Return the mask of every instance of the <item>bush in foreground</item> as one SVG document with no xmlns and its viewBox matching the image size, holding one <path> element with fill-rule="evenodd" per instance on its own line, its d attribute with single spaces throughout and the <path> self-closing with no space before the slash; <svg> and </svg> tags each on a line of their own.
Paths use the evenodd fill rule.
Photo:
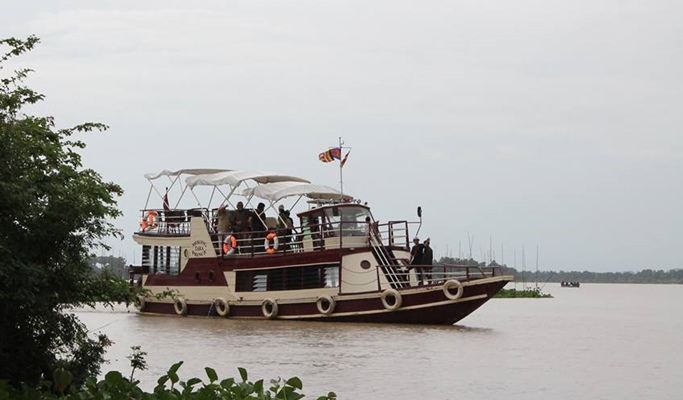
<svg viewBox="0 0 683 400">
<path fill-rule="evenodd" d="M 41 387 L 35 388 L 24 385 L 17 389 L 5 381 L 0 381 L 0 400 L 95 400 L 116 399 L 165 400 L 169 399 L 186 400 L 243 400 L 247 399 L 270 400 L 296 400 L 306 396 L 299 392 L 304 387 L 299 377 L 293 377 L 286 380 L 278 379 L 271 380 L 268 386 L 262 379 L 255 382 L 249 381 L 247 371 L 238 367 L 241 381 L 231 378 L 220 380 L 215 370 L 205 367 L 208 383 L 199 378 L 192 378 L 186 381 L 181 381 L 177 373 L 183 362 L 179 362 L 171 366 L 165 375 L 158 379 L 157 385 L 152 392 L 146 392 L 138 386 L 140 382 L 125 378 L 119 371 L 113 371 L 106 374 L 104 379 L 98 382 L 95 378 L 90 378 L 79 388 L 72 387 L 70 373 L 63 369 L 55 370 L 52 382 L 44 382 Z M 318 400 L 336 400 L 336 394 L 331 392 L 324 396 L 319 396 Z M 145 369 L 144 364 L 137 369 Z"/>
</svg>

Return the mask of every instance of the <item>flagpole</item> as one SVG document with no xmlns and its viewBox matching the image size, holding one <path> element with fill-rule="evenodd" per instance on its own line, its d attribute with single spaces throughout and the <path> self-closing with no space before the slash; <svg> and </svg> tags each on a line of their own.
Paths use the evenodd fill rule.
<svg viewBox="0 0 683 400">
<path fill-rule="evenodd" d="M 343 147 L 342 149 L 343 142 L 341 137 L 339 137 L 339 141 L 340 159 L 339 167 L 340 175 L 340 189 L 341 195 L 340 202 L 343 202 L 344 195 L 343 184 L 343 165 L 341 161 L 341 157 L 343 153 Z"/>
</svg>

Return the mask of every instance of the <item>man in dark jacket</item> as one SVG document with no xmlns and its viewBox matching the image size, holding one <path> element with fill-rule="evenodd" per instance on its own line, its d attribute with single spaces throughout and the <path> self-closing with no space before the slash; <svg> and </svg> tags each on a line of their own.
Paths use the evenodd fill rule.
<svg viewBox="0 0 683 400">
<path fill-rule="evenodd" d="M 263 203 L 258 203 L 257 207 L 251 215 L 251 227 L 253 234 L 253 238 L 258 238 L 265 237 L 267 233 L 267 227 L 265 223 L 266 215 L 264 210 L 266 205 Z"/>
<path fill-rule="evenodd" d="M 423 258 L 423 252 L 424 246 L 420 242 L 419 238 L 415 237 L 413 240 L 414 245 L 411 251 L 411 260 L 410 264 L 414 266 L 419 286 L 423 284 L 423 268 L 421 267 Z"/>
<path fill-rule="evenodd" d="M 430 238 L 427 238 L 424 242 L 423 246 L 422 263 L 426 267 L 423 267 L 424 273 L 425 283 L 429 284 L 431 280 L 432 276 L 433 252 L 433 251 L 430 245 Z"/>
</svg>

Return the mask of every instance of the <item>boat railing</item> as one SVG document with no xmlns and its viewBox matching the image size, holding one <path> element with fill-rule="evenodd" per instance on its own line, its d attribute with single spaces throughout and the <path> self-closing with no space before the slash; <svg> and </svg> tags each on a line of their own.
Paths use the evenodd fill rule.
<svg viewBox="0 0 683 400">
<path fill-rule="evenodd" d="M 202 217 L 208 227 L 208 210 L 204 208 L 194 208 L 192 209 L 143 209 L 140 214 L 141 218 L 139 233 L 147 235 L 170 236 L 186 236 L 191 233 L 190 224 L 191 217 Z"/>
<path fill-rule="evenodd" d="M 408 265 L 405 259 L 405 261 L 393 266 L 389 275 L 385 265 L 377 265 L 377 274 L 385 276 L 391 287 L 398 289 L 402 288 L 419 286 L 423 285 L 418 280 L 418 269 L 421 269 L 424 275 L 425 285 L 440 285 L 449 280 L 457 280 L 463 282 L 496 276 L 500 273 L 498 267 L 484 267 L 469 265 Z"/>
<path fill-rule="evenodd" d="M 299 234 L 294 233 L 288 234 L 283 230 L 271 230 L 273 231 L 253 232 L 236 232 L 216 234 L 213 243 L 218 254 L 224 257 L 229 256 L 244 255 L 249 256 L 269 254 L 287 254 L 303 251 L 303 243 Z M 272 232 L 274 235 L 270 240 L 268 237 Z M 234 248 L 233 245 L 232 238 L 234 238 Z"/>
<path fill-rule="evenodd" d="M 445 264 L 441 265 L 437 265 L 433 266 L 433 275 L 446 280 L 451 279 L 462 279 L 466 280 L 492 277 L 500 274 L 500 268 L 492 266 L 467 265 L 451 264 Z"/>
<path fill-rule="evenodd" d="M 391 246 L 409 249 L 407 225 L 407 221 L 392 221 L 384 224 L 376 224 L 371 227 L 366 227 L 364 223 L 350 225 L 346 222 L 341 222 L 295 227 L 291 229 L 271 229 L 267 231 L 255 232 L 233 232 L 214 235 L 214 247 L 219 255 L 224 256 L 241 255 L 286 254 L 296 252 L 304 252 L 344 248 L 354 248 L 370 246 Z M 236 247 L 232 250 L 231 235 L 235 240 Z M 376 240 L 371 244 L 370 237 L 370 231 Z M 272 239 L 267 238 L 272 234 Z"/>
</svg>

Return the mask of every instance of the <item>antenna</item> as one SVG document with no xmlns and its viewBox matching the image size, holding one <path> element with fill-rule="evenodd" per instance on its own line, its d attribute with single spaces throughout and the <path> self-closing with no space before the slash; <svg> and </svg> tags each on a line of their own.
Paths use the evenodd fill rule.
<svg viewBox="0 0 683 400">
<path fill-rule="evenodd" d="M 525 252 L 524 245 L 522 245 L 522 276 L 523 290 L 526 290 L 526 277 L 525 258 Z"/>
<path fill-rule="evenodd" d="M 514 256 L 513 267 L 515 268 L 516 272 L 518 272 L 517 267 L 517 263 L 516 265 L 517 260 L 516 255 L 516 249 L 517 248 L 513 249 L 513 258 Z M 514 285 L 516 289 L 516 279 Z"/>
<path fill-rule="evenodd" d="M 494 255 L 493 257 L 492 240 L 492 235 L 490 235 L 490 239 L 489 254 L 489 264 L 493 261 Z"/>
<path fill-rule="evenodd" d="M 539 273 L 538 266 L 539 248 L 537 244 L 536 251 L 536 277 L 535 281 L 536 290 L 538 290 L 538 277 Z"/>
<path fill-rule="evenodd" d="M 341 196 L 340 201 L 343 201 L 344 196 L 343 181 L 343 166 L 341 162 L 341 160 L 339 164 L 340 182 L 340 188 Z M 341 137 L 339 137 L 339 149 L 340 153 L 339 156 L 342 157 L 343 149 L 342 145 L 343 146 L 344 142 L 343 142 Z"/>
</svg>

